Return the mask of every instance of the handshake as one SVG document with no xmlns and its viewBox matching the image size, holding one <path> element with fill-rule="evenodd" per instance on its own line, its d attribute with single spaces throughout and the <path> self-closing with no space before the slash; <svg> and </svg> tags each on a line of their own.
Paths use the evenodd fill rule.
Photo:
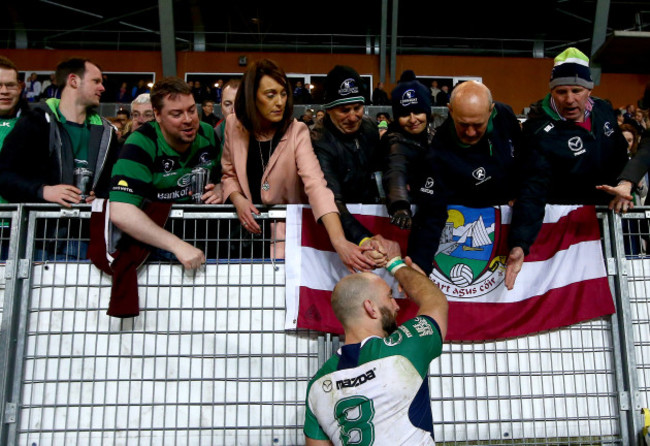
<svg viewBox="0 0 650 446">
<path fill-rule="evenodd" d="M 385 267 L 389 260 L 397 256 L 401 256 L 401 250 L 399 244 L 394 241 L 386 239 L 379 234 L 366 238 L 359 244 L 363 251 L 364 256 L 374 264 L 374 268 L 381 268 Z"/>
</svg>

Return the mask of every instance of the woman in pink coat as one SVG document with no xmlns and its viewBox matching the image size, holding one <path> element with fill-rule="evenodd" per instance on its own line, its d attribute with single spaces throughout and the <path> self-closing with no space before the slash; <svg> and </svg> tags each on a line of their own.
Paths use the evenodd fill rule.
<svg viewBox="0 0 650 446">
<path fill-rule="evenodd" d="M 271 60 L 263 59 L 251 64 L 245 72 L 235 100 L 235 113 L 227 117 L 222 162 L 223 173 L 222 182 L 224 198 L 228 198 L 236 208 L 240 223 L 251 233 L 259 234 L 262 230 L 253 215 L 260 213 L 253 203 L 276 204 L 309 203 L 316 219 L 324 224 L 333 247 L 349 270 L 368 270 L 381 265 L 385 256 L 368 253 L 364 255 L 367 248 L 362 248 L 346 240 L 332 192 L 327 186 L 321 168 L 313 150 L 307 126 L 292 118 L 293 106 L 288 79 L 281 67 Z"/>
</svg>

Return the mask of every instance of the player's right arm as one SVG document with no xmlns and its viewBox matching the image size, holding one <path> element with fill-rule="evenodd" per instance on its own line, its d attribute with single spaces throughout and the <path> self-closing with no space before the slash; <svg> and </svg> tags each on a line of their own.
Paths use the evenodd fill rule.
<svg viewBox="0 0 650 446">
<path fill-rule="evenodd" d="M 404 291 L 419 307 L 418 315 L 425 315 L 431 317 L 439 326 L 442 339 L 446 336 L 448 316 L 448 302 L 446 297 L 440 290 L 422 271 L 409 257 L 405 258 L 406 267 L 401 267 L 395 271 L 395 277 Z M 387 256 L 390 259 L 400 255 L 399 247 L 395 247 L 395 245 L 390 245 Z"/>
<path fill-rule="evenodd" d="M 332 442 L 328 440 L 318 440 L 310 438 L 306 436 L 305 439 L 306 440 L 305 445 L 308 446 L 333 446 Z"/>
</svg>

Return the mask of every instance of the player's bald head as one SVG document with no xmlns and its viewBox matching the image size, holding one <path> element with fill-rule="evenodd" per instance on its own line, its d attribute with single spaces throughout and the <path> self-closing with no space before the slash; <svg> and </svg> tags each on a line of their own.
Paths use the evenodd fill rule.
<svg viewBox="0 0 650 446">
<path fill-rule="evenodd" d="M 349 275 L 340 280 L 333 290 L 331 300 L 333 311 L 343 326 L 345 328 L 363 313 L 363 302 L 367 299 L 372 299 L 375 295 L 374 289 L 383 280 L 376 275 L 371 273 L 360 273 Z"/>
</svg>

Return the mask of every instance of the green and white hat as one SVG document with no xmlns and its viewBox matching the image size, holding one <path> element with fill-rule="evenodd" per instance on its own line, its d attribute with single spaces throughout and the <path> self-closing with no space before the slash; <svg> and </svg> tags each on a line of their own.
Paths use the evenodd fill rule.
<svg viewBox="0 0 650 446">
<path fill-rule="evenodd" d="M 593 89 L 594 85 L 589 66 L 589 59 L 586 55 L 576 48 L 570 47 L 558 55 L 555 59 L 554 67 L 551 74 L 550 85 L 550 89 L 560 86 L 571 85 L 576 85 L 584 87 L 588 89 Z"/>
</svg>

